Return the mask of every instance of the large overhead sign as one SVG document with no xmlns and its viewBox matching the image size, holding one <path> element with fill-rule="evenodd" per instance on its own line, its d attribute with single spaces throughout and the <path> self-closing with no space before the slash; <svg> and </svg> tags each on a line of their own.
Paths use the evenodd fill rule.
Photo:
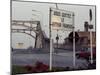
<svg viewBox="0 0 100 75">
<path fill-rule="evenodd" d="M 73 23 L 74 13 L 69 11 L 63 10 L 52 8 L 51 9 L 51 24 L 52 28 L 57 29 L 73 29 L 74 25 L 73 27 Z"/>
</svg>

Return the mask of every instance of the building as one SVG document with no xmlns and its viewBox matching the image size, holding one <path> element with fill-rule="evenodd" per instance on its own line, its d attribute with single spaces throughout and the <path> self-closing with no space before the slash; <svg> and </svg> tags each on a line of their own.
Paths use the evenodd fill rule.
<svg viewBox="0 0 100 75">
<path fill-rule="evenodd" d="M 90 32 L 86 32 L 82 31 L 76 33 L 79 35 L 79 39 L 75 44 L 76 50 L 79 50 L 86 47 L 90 47 Z M 71 48 L 72 50 L 73 42 L 72 44 L 69 40 L 69 37 L 66 37 L 65 40 L 64 46 L 62 47 L 67 48 Z M 96 47 L 96 32 L 92 32 L 92 46 L 95 47 Z"/>
</svg>

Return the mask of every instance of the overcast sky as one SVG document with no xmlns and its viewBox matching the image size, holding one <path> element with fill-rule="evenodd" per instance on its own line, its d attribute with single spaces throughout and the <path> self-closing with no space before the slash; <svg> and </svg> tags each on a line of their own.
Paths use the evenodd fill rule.
<svg viewBox="0 0 100 75">
<path fill-rule="evenodd" d="M 56 8 L 56 5 L 52 3 L 53 4 L 49 3 L 43 3 L 27 2 L 19 2 L 13 1 L 12 4 L 12 19 L 15 20 L 39 20 L 41 21 L 41 25 L 43 32 L 44 30 L 47 36 L 48 38 L 49 36 L 49 9 L 50 7 L 55 8 Z M 89 22 L 89 9 L 92 9 L 92 14 L 93 18 L 91 24 L 93 24 L 94 25 L 92 31 L 95 31 L 95 6 L 90 6 L 76 5 L 62 4 L 58 4 L 58 8 L 63 10 L 70 11 L 74 12 L 75 16 L 75 31 L 80 30 L 80 31 L 84 31 L 84 22 L 87 21 Z M 14 33 L 12 36 L 12 43 L 13 47 L 17 47 L 16 44 L 16 43 L 21 42 L 25 43 L 24 44 L 25 49 L 26 48 L 30 46 L 30 45 L 33 46 L 34 46 L 34 42 L 31 42 L 35 40 L 34 39 L 24 34 Z M 64 38 L 68 36 L 69 35 L 65 33 L 69 33 L 71 31 L 59 31 L 58 33 L 60 37 L 59 43 L 63 43 L 64 42 Z M 58 31 L 53 31 L 53 35 L 52 33 L 53 39 L 55 39 L 57 32 Z M 36 10 L 37 11 L 32 11 L 32 10 Z M 53 41 L 56 42 L 56 40 Z M 20 39 L 23 38 L 25 39 Z M 27 42 L 26 40 L 27 38 Z"/>
</svg>

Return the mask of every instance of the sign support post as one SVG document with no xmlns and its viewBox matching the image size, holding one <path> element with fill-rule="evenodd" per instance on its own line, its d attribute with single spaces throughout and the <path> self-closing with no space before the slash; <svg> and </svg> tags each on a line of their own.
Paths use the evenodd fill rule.
<svg viewBox="0 0 100 75">
<path fill-rule="evenodd" d="M 50 35 L 49 33 L 50 37 L 50 58 L 49 69 L 51 72 L 52 68 L 52 62 L 53 48 L 53 40 L 52 42 L 53 38 L 51 34 L 52 34 L 51 28 L 52 29 L 56 29 L 61 30 L 64 29 L 62 30 L 66 29 L 69 30 L 67 29 L 71 29 L 72 32 L 73 30 L 73 40 L 72 38 L 73 42 L 73 67 L 75 67 L 75 33 L 74 28 L 75 30 L 74 25 L 74 12 L 64 10 L 55 8 L 50 8 L 49 19 L 49 23 Z M 59 38 L 57 33 L 56 41 L 57 39 L 57 48 L 58 46 L 58 42 Z"/>
<path fill-rule="evenodd" d="M 92 31 L 90 29 L 90 43 L 91 55 L 91 65 L 93 62 L 93 54 L 92 43 Z"/>
<path fill-rule="evenodd" d="M 92 29 L 91 31 L 92 28 L 90 26 L 91 26 L 92 16 L 92 10 L 90 8 L 89 13 L 90 21 L 89 30 L 90 28 L 90 47 L 91 53 L 90 51 L 91 55 L 91 65 L 93 62 L 93 55 L 92 42 Z"/>
<path fill-rule="evenodd" d="M 52 46 L 52 42 L 51 29 L 51 11 L 52 11 L 50 7 L 49 18 L 49 28 L 50 34 L 49 32 L 50 44 L 50 58 L 49 62 L 50 60 L 49 65 L 49 69 L 51 72 L 52 68 L 52 48 L 53 50 Z"/>
<path fill-rule="evenodd" d="M 76 63 L 75 58 L 76 60 L 75 53 L 75 27 L 74 27 L 73 28 L 73 67 L 74 69 L 76 65 L 75 61 Z M 73 26 L 74 26 L 74 17 L 75 16 L 73 12 Z"/>
</svg>

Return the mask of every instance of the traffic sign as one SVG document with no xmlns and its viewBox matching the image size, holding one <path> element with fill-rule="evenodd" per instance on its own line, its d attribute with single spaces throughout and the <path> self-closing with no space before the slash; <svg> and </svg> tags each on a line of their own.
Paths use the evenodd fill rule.
<svg viewBox="0 0 100 75">
<path fill-rule="evenodd" d="M 51 8 L 51 25 L 52 29 L 73 29 L 74 25 L 73 27 L 73 21 L 74 13 L 70 11 L 63 10 L 59 9 Z"/>
</svg>

